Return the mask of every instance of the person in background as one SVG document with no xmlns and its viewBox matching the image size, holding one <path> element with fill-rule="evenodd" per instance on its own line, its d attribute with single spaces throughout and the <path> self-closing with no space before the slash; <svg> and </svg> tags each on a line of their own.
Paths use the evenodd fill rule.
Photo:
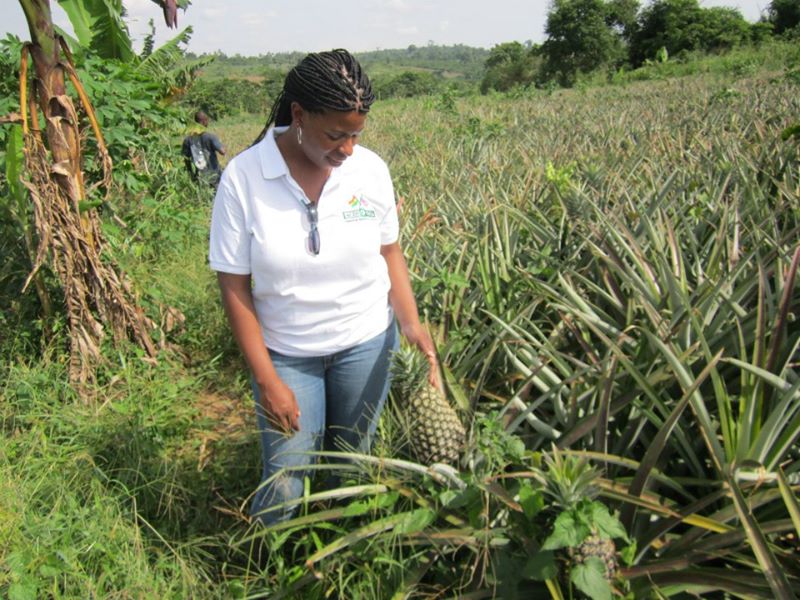
<svg viewBox="0 0 800 600">
<path fill-rule="evenodd" d="M 203 111 L 197 111 L 194 118 L 197 125 L 183 140 L 182 149 L 186 169 L 195 181 L 203 181 L 213 186 L 217 185 L 220 179 L 221 171 L 217 154 L 225 156 L 225 150 L 219 138 L 214 134 L 207 131 L 209 116 Z"/>
<path fill-rule="evenodd" d="M 227 318 L 251 372 L 262 451 L 262 482 L 254 496 L 250 511 L 255 520 L 266 524 L 290 518 L 294 510 L 277 505 L 303 496 L 305 468 L 314 460 L 313 452 L 322 449 L 368 449 L 388 392 L 390 357 L 398 345 L 397 329 L 426 355 L 431 367 L 431 382 L 440 387 L 434 343 L 421 323 L 399 239 L 399 226 L 392 181 L 387 165 L 378 155 L 358 144 L 374 97 L 370 81 L 355 58 L 345 50 L 309 54 L 289 72 L 265 126 L 253 145 L 230 161 L 222 175 L 213 206 L 209 250 L 209 266 L 216 271 Z"/>
</svg>

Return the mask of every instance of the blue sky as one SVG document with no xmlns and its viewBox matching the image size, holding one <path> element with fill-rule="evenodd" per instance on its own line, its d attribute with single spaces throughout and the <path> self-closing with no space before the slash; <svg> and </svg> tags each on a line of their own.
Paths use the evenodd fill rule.
<svg viewBox="0 0 800 600">
<path fill-rule="evenodd" d="M 540 43 L 544 38 L 544 28 L 549 1 L 544 0 L 256 0 L 194 0 L 186 13 L 179 11 L 179 28 L 192 24 L 194 33 L 188 50 L 198 53 L 220 50 L 228 55 L 241 54 L 246 56 L 285 51 L 315 51 L 343 47 L 357 52 L 377 49 L 404 48 L 412 44 L 460 44 L 489 48 L 501 42 L 530 40 Z M 129 14 L 128 24 L 138 48 L 148 28 L 148 19 L 154 18 L 159 44 L 175 33 L 165 28 L 159 8 L 149 0 L 123 0 Z M 23 11 L 16 0 L 0 0 L 3 4 L 1 31 L 13 33 L 28 40 Z M 739 9 L 746 19 L 755 22 L 770 0 L 701 0 L 702 7 L 725 6 Z M 56 23 L 69 29 L 68 20 L 52 0 Z"/>
</svg>

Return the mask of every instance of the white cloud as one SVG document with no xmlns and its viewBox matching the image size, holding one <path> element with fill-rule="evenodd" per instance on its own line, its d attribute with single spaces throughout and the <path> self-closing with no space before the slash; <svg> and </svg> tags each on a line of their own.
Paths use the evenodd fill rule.
<svg viewBox="0 0 800 600">
<path fill-rule="evenodd" d="M 137 18 L 144 17 L 149 18 L 161 14 L 161 11 L 157 5 L 150 0 L 126 0 L 124 6 L 127 13 L 130 18 Z"/>
<path fill-rule="evenodd" d="M 269 10 L 268 11 L 258 12 L 249 12 L 241 15 L 241 25 L 248 27 L 259 27 L 273 23 L 278 19 L 277 11 Z"/>
<path fill-rule="evenodd" d="M 415 26 L 410 26 L 408 27 L 399 27 L 395 30 L 398 34 L 405 35 L 415 35 L 419 33 L 419 28 Z"/>
<path fill-rule="evenodd" d="M 204 7 L 198 12 L 204 17 L 208 19 L 215 19 L 225 14 L 226 10 L 222 7 Z"/>
<path fill-rule="evenodd" d="M 364 0 L 364 5 L 367 10 L 373 11 L 377 10 L 381 11 L 410 12 L 413 8 L 411 4 L 406 0 Z"/>
</svg>

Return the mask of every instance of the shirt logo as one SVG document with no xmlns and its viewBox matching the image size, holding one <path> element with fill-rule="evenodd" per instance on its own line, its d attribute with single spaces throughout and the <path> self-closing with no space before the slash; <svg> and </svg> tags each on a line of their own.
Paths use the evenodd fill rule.
<svg viewBox="0 0 800 600">
<path fill-rule="evenodd" d="M 343 211 L 342 215 L 345 222 L 349 222 L 374 219 L 376 218 L 376 214 L 374 210 L 370 208 L 369 202 L 363 198 L 359 198 L 354 195 L 347 203 L 347 210 Z"/>
</svg>

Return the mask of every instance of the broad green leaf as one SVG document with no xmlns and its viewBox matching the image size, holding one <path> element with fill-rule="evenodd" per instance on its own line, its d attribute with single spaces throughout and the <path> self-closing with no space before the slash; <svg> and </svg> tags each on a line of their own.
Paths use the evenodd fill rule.
<svg viewBox="0 0 800 600">
<path fill-rule="evenodd" d="M 156 80 L 163 78 L 184 59 L 184 55 L 180 45 L 188 45 L 193 31 L 192 27 L 190 26 L 185 28 L 177 35 L 163 44 L 140 62 L 135 68 L 136 71 L 146 74 Z"/>
<path fill-rule="evenodd" d="M 619 552 L 621 558 L 624 563 L 629 566 L 633 564 L 636 556 L 637 547 L 637 543 L 635 539 Z"/>
<path fill-rule="evenodd" d="M 446 508 L 451 509 L 461 508 L 472 505 L 480 505 L 481 501 L 481 494 L 479 489 L 471 486 L 462 491 L 446 490 L 441 493 L 440 498 L 442 503 Z"/>
<path fill-rule="evenodd" d="M 78 206 L 80 214 L 100 206 L 103 204 L 103 200 L 97 200 L 93 201 L 80 201 Z"/>
<path fill-rule="evenodd" d="M 369 511 L 371 507 L 371 503 L 367 501 L 356 501 L 346 506 L 342 512 L 342 516 L 349 517 L 357 516 L 362 515 Z"/>
<path fill-rule="evenodd" d="M 72 24 L 78 40 L 83 47 L 90 49 L 101 58 L 110 59 L 116 59 L 126 62 L 132 61 L 135 57 L 128 28 L 122 17 L 123 9 L 122 0 L 58 0 L 59 4 L 64 10 Z"/>
<path fill-rule="evenodd" d="M 590 533 L 589 527 L 581 522 L 572 511 L 564 511 L 557 517 L 551 534 L 544 543 L 542 547 L 543 550 L 553 550 L 565 547 L 574 547 L 580 544 Z"/>
<path fill-rule="evenodd" d="M 552 579 L 556 577 L 558 573 L 558 569 L 554 552 L 544 550 L 535 554 L 525 563 L 524 572 L 526 577 L 539 581 L 544 581 L 548 579 Z"/>
<path fill-rule="evenodd" d="M 235 579 L 228 582 L 226 588 L 226 593 L 228 596 L 230 598 L 238 600 L 246 597 L 246 588 L 244 583 L 241 580 Z"/>
<path fill-rule="evenodd" d="M 800 123 L 796 123 L 784 129 L 781 134 L 781 139 L 786 141 L 793 137 L 800 139 Z"/>
<path fill-rule="evenodd" d="M 395 533 L 402 534 L 412 534 L 423 530 L 435 521 L 436 515 L 435 511 L 428 509 L 420 508 L 405 514 L 404 517 L 394 528 Z"/>
<path fill-rule="evenodd" d="M 534 488 L 528 481 L 524 481 L 519 490 L 519 503 L 522 507 L 525 515 L 528 519 L 532 519 L 543 509 L 545 504 L 542 493 Z"/>
<path fill-rule="evenodd" d="M 83 47 L 88 48 L 91 44 L 93 36 L 93 31 L 92 29 L 95 19 L 92 14 L 88 3 L 77 0 L 59 0 L 59 4 L 68 16 L 78 41 Z"/>
<path fill-rule="evenodd" d="M 609 583 L 605 578 L 605 567 L 601 559 L 594 557 L 588 557 L 584 563 L 574 566 L 571 571 L 570 576 L 571 582 L 582 592 L 588 596 L 593 600 L 612 600 L 612 589 Z"/>
<path fill-rule="evenodd" d="M 386 509 L 392 507 L 396 503 L 400 496 L 397 491 L 389 491 L 391 492 L 381 493 L 376 495 L 373 501 L 375 506 L 380 509 Z"/>
<path fill-rule="evenodd" d="M 48 561 L 48 563 L 42 564 L 39 568 L 39 574 L 46 578 L 56 577 L 62 574 L 65 570 L 64 566 Z"/>
<path fill-rule="evenodd" d="M 24 551 L 15 551 L 8 554 L 5 559 L 5 563 L 12 573 L 22 576 L 27 573 L 28 565 L 32 562 L 33 558 L 28 550 Z"/>
<path fill-rule="evenodd" d="M 595 501 L 591 503 L 590 514 L 590 523 L 595 526 L 602 537 L 613 539 L 619 538 L 627 540 L 628 538 L 627 533 L 618 518 L 610 514 L 609 510 L 604 504 Z"/>
<path fill-rule="evenodd" d="M 38 593 L 38 587 L 35 579 L 29 576 L 25 576 L 10 586 L 8 590 L 8 600 L 36 600 L 39 598 Z"/>
</svg>

